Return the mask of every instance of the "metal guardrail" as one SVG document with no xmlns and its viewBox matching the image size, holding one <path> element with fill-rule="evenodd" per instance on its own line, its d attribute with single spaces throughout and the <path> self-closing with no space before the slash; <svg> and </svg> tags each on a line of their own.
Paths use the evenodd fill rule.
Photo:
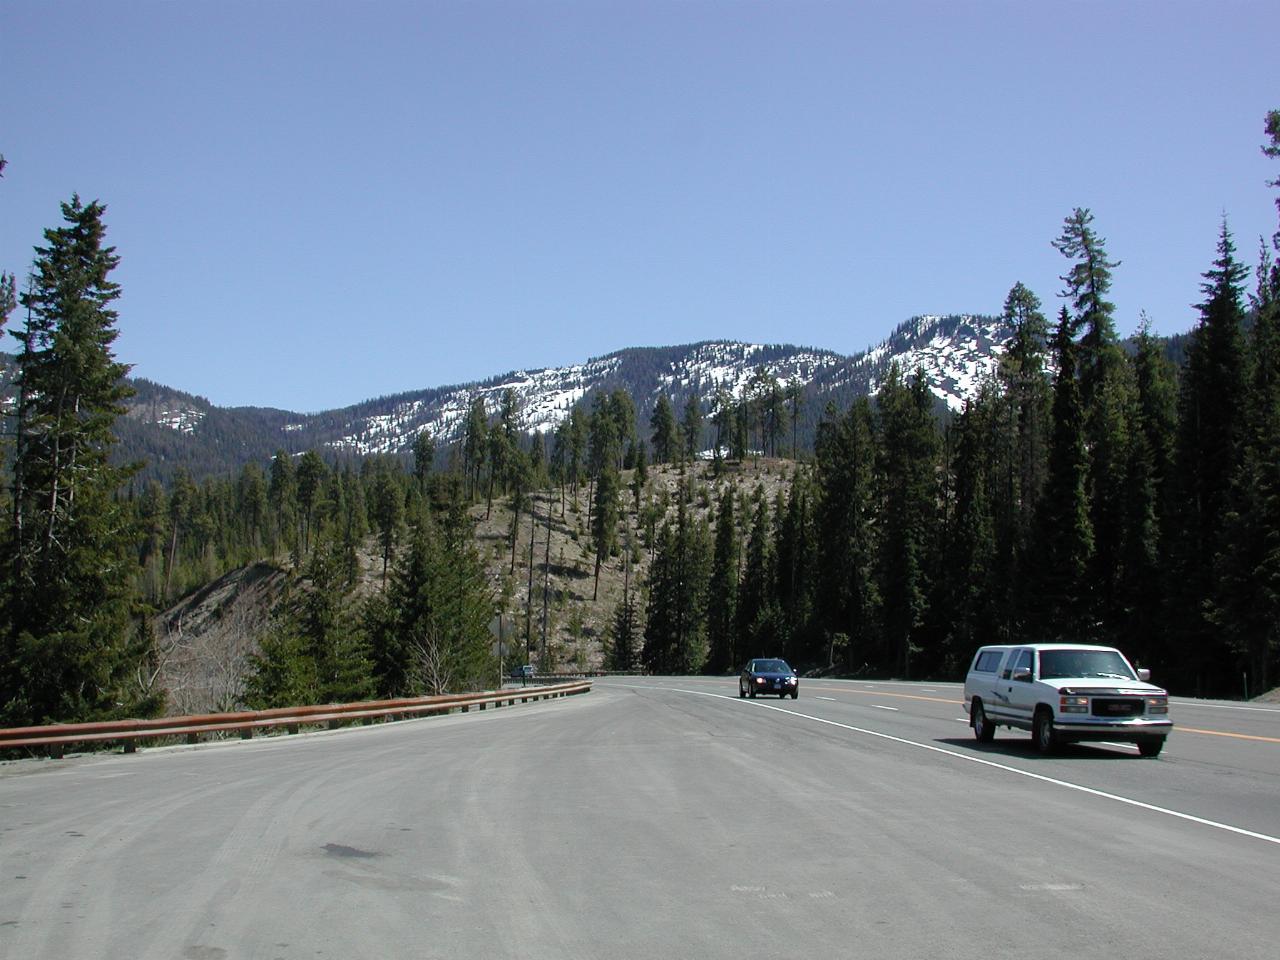
<svg viewBox="0 0 1280 960">
<path fill-rule="evenodd" d="M 255 731 L 284 727 L 291 735 L 299 732 L 303 726 L 327 725 L 330 730 L 349 722 L 383 718 L 400 719 L 458 711 L 467 713 L 473 706 L 481 710 L 535 700 L 563 697 L 591 691 L 591 680 L 580 680 L 570 683 L 467 694 L 283 708 L 202 715 L 11 728 L 0 728 L 0 751 L 46 747 L 49 757 L 61 758 L 69 745 L 101 742 L 120 743 L 126 753 L 136 751 L 137 741 L 184 737 L 188 743 L 197 743 L 201 734 L 237 732 L 244 739 L 251 739 Z"/>
</svg>

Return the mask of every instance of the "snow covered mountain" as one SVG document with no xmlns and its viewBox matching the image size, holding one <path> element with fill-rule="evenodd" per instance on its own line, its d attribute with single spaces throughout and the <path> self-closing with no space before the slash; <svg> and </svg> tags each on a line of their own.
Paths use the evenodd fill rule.
<svg viewBox="0 0 1280 960">
<path fill-rule="evenodd" d="M 782 383 L 798 380 L 821 409 L 828 395 L 875 393 L 894 360 L 906 375 L 922 368 L 934 394 L 953 409 L 959 409 L 993 367 L 1007 334 L 1000 322 L 983 316 L 914 317 L 877 348 L 852 358 L 824 350 L 783 345 L 763 345 L 721 341 L 666 348 L 633 348 L 569 367 L 515 372 L 481 383 L 392 398 L 381 411 L 352 415 L 340 436 L 326 442 L 330 448 L 362 454 L 400 452 L 424 428 L 444 444 L 460 437 L 469 408 L 477 396 L 483 398 L 488 411 L 496 411 L 505 391 L 512 390 L 518 399 L 521 427 L 527 432 L 551 432 L 588 394 L 622 388 L 631 393 L 642 425 L 660 394 L 669 397 L 678 412 L 691 392 L 708 404 L 719 390 L 739 399 L 758 367 Z"/>
<path fill-rule="evenodd" d="M 796 381 L 803 387 L 807 436 L 830 400 L 843 407 L 858 396 L 875 393 L 895 361 L 906 376 L 922 369 L 932 392 L 951 409 L 959 409 L 984 377 L 991 374 L 1010 333 L 1001 320 L 985 316 L 919 316 L 899 326 L 883 343 L 853 358 L 816 348 L 717 341 L 670 347 L 631 348 L 568 367 L 516 371 L 479 383 L 434 388 L 370 400 L 348 408 L 309 415 L 254 408 L 218 408 L 204 400 L 145 381 L 134 382 L 138 390 L 120 434 L 126 454 L 147 459 L 161 476 L 182 465 L 195 474 L 227 471 L 251 460 L 264 460 L 280 450 L 294 453 L 313 448 L 357 456 L 407 452 L 418 433 L 429 430 L 441 449 L 459 437 L 472 402 L 480 396 L 492 415 L 508 388 L 517 396 L 522 430 L 551 432 L 580 401 L 599 391 L 626 390 L 633 397 L 642 431 L 659 396 L 666 395 L 678 413 L 692 393 L 709 405 L 718 390 L 739 398 L 759 367 L 782 383 Z"/>
</svg>

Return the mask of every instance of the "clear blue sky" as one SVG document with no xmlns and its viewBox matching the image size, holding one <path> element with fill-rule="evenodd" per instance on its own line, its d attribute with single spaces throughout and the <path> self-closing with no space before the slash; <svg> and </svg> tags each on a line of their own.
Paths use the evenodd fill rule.
<svg viewBox="0 0 1280 960">
<path fill-rule="evenodd" d="M 1239 0 L 1136 2 L 702 2 L 92 2 L 0 2 L 0 150 L 10 163 L 0 187 L 0 268 L 24 276 L 36 245 L 73 192 L 108 204 L 108 236 L 122 258 L 118 358 L 140 375 L 227 404 L 319 411 L 394 392 L 480 379 L 516 368 L 569 364 L 625 347 L 725 338 L 863 351 L 915 313 L 998 312 L 1011 285 L 1022 280 L 1056 313 L 1065 261 L 1049 246 L 1074 206 L 1089 207 L 1118 267 L 1113 290 L 1120 333 L 1132 333 L 1143 310 L 1160 333 L 1188 330 L 1225 213 L 1244 261 L 1255 263 L 1259 236 L 1276 230 L 1275 192 L 1264 184 L 1280 172 L 1260 151 L 1266 110 L 1280 107 L 1276 54 L 1280 4 Z"/>
</svg>

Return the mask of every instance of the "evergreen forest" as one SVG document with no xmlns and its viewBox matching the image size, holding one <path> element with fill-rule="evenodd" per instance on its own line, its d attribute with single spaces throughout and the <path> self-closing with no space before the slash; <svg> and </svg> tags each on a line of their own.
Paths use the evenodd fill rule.
<svg viewBox="0 0 1280 960">
<path fill-rule="evenodd" d="M 1117 264 L 1090 209 L 1071 210 L 1053 242 L 1064 266 L 1056 311 L 1023 283 L 1012 284 L 1002 310 L 1013 335 L 993 374 L 958 414 L 940 412 L 921 371 L 891 369 L 876 395 L 806 411 L 813 397 L 762 372 L 740 396 L 659 398 L 643 423 L 625 390 L 587 396 L 550 435 L 524 435 L 513 393 L 493 410 L 476 400 L 459 440 L 444 447 L 422 432 L 409 456 L 335 457 L 322 449 L 276 455 L 197 481 L 181 469 L 166 478 L 115 458 L 129 367 L 115 356 L 118 253 L 107 241 L 106 206 L 72 196 L 38 247 L 25 284 L 0 275 L 0 317 L 16 346 L 4 430 L 0 539 L 0 726 L 157 715 L 179 707 L 163 680 L 164 612 L 231 572 L 264 564 L 284 580 L 217 706 L 225 709 L 394 697 L 491 687 L 512 660 L 543 668 L 731 674 L 751 655 L 784 656 L 805 672 L 957 680 L 977 645 L 1028 640 L 1113 643 L 1175 694 L 1250 698 L 1278 684 L 1280 648 L 1280 228 L 1247 264 L 1224 218 L 1202 278 L 1198 322 L 1180 344 L 1178 363 L 1144 324 L 1130 343 L 1119 338 L 1110 291 Z M 1280 161 L 1280 110 L 1266 116 L 1263 152 Z M 495 643 L 495 623 L 519 626 L 512 644 Z M 578 578 L 576 593 L 553 587 L 553 571 Z M 800 444 L 798 422 L 816 418 L 812 444 Z"/>
</svg>

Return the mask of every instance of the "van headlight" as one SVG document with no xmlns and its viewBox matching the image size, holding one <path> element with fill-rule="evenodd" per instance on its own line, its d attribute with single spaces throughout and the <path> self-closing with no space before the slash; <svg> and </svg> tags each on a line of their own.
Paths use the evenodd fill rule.
<svg viewBox="0 0 1280 960">
<path fill-rule="evenodd" d="M 1168 703 L 1167 696 L 1150 696 L 1145 698 L 1145 709 L 1147 714 L 1154 714 L 1167 715 L 1168 711 Z"/>
<path fill-rule="evenodd" d="M 1060 697 L 1060 713 L 1086 714 L 1089 712 L 1089 698 L 1086 696 L 1067 696 L 1065 695 Z"/>
</svg>

